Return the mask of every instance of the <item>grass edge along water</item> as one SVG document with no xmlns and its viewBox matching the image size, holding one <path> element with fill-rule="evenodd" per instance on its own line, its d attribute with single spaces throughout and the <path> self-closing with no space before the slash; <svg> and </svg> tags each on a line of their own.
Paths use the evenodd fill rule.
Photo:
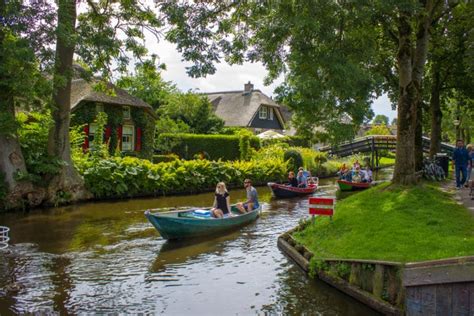
<svg viewBox="0 0 474 316">
<path fill-rule="evenodd" d="M 413 187 L 395 186 L 390 183 L 385 183 L 360 193 L 351 196 L 338 202 L 332 224 L 328 218 L 318 218 L 315 223 L 308 225 L 304 230 L 293 234 L 296 240 L 307 247 L 315 254 L 315 258 L 369 259 L 408 262 L 474 255 L 474 218 L 464 206 L 458 205 L 451 195 L 440 190 L 438 186 L 423 182 L 417 186 Z"/>
</svg>

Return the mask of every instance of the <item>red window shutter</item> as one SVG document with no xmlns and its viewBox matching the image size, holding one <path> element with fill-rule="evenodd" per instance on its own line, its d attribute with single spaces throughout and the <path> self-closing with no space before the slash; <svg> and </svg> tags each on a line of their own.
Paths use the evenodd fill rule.
<svg viewBox="0 0 474 316">
<path fill-rule="evenodd" d="M 83 146 L 83 151 L 86 152 L 88 150 L 89 146 L 89 124 L 85 124 L 83 131 L 84 130 L 85 137 L 84 142 L 82 148 Z"/>
<path fill-rule="evenodd" d="M 105 132 L 105 143 L 108 143 L 109 140 L 111 135 L 111 127 L 109 126 L 107 126 Z"/>
<path fill-rule="evenodd" d="M 117 132 L 118 144 L 119 150 L 122 150 L 122 125 L 119 125 L 117 128 Z"/>
<path fill-rule="evenodd" d="M 136 138 L 135 147 L 135 151 L 141 151 L 142 134 L 142 132 L 141 128 L 138 127 L 136 130 Z"/>
</svg>

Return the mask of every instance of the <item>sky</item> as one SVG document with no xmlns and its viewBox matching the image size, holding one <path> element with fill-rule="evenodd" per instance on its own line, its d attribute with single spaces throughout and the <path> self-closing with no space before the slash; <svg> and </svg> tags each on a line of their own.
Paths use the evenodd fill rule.
<svg viewBox="0 0 474 316">
<path fill-rule="evenodd" d="M 229 65 L 223 62 L 216 65 L 217 70 L 214 75 L 209 75 L 204 78 L 191 78 L 186 73 L 186 67 L 191 64 L 182 60 L 182 56 L 177 50 L 175 45 L 164 40 L 158 43 L 153 45 L 153 51 L 158 54 L 160 62 L 166 64 L 166 71 L 163 71 L 162 75 L 165 80 L 174 82 L 180 90 L 185 91 L 192 90 L 198 92 L 213 92 L 222 91 L 243 90 L 244 84 L 249 81 L 254 85 L 254 89 L 259 89 L 269 96 L 273 96 L 274 89 L 281 83 L 282 79 L 276 81 L 272 84 L 268 86 L 263 85 L 263 81 L 266 74 L 266 70 L 261 63 L 245 63 L 241 65 Z M 372 108 L 375 114 L 382 114 L 389 117 L 389 123 L 397 116 L 396 111 L 392 110 L 387 95 L 384 95 L 373 101 Z"/>
</svg>

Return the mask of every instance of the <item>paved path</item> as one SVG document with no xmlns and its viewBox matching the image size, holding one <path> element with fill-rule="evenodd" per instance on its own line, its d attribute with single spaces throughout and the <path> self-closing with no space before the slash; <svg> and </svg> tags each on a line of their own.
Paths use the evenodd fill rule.
<svg viewBox="0 0 474 316">
<path fill-rule="evenodd" d="M 458 201 L 458 203 L 463 205 L 468 208 L 473 216 L 474 216 L 474 189 L 472 195 L 470 194 L 472 189 L 463 187 L 462 189 L 458 190 L 456 190 L 455 185 L 455 180 L 449 180 L 442 184 L 442 189 L 447 192 L 452 193 L 454 194 L 454 198 Z"/>
</svg>

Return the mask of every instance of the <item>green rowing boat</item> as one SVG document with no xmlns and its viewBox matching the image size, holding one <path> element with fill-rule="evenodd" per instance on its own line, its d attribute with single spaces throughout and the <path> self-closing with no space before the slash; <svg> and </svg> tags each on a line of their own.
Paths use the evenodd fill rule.
<svg viewBox="0 0 474 316">
<path fill-rule="evenodd" d="M 145 211 L 145 216 L 158 231 L 164 239 L 180 239 L 215 234 L 229 231 L 247 224 L 255 220 L 259 215 L 261 211 L 261 206 L 253 211 L 244 214 L 240 214 L 235 205 L 231 205 L 231 210 L 232 216 L 221 218 L 216 218 L 205 216 L 205 212 L 210 210 L 199 210 L 193 209 L 178 211 L 151 213 L 149 210 Z"/>
</svg>

